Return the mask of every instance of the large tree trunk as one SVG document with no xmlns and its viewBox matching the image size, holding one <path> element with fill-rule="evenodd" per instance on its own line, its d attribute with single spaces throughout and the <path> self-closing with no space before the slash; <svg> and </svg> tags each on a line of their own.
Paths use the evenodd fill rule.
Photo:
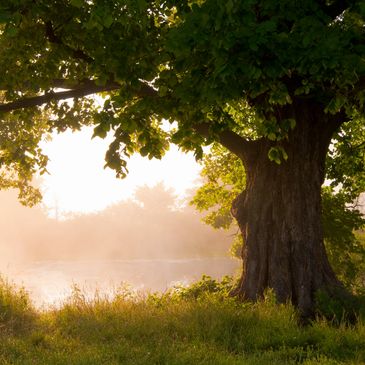
<svg viewBox="0 0 365 365">
<path fill-rule="evenodd" d="M 282 142 L 289 159 L 279 165 L 269 160 L 268 152 L 273 143 L 263 139 L 252 143 L 251 150 L 243 157 L 247 178 L 246 190 L 232 204 L 232 213 L 237 220 L 243 236 L 244 244 L 242 252 L 243 272 L 236 294 L 246 299 L 256 300 L 263 296 L 265 288 L 272 288 L 279 302 L 291 301 L 300 311 L 303 316 L 307 317 L 313 314 L 315 292 L 320 289 L 333 293 L 341 286 L 329 264 L 324 247 L 321 220 L 321 186 L 324 180 L 325 158 L 332 134 L 336 127 L 333 120 L 318 109 L 301 104 L 292 107 L 288 116 L 296 118 L 296 127 L 289 135 L 289 139 Z"/>
</svg>

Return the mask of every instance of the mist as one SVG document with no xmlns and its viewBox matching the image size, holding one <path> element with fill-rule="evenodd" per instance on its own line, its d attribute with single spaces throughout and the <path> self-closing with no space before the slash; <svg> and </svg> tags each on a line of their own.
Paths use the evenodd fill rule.
<svg viewBox="0 0 365 365">
<path fill-rule="evenodd" d="M 17 202 L 16 193 L 12 191 L 1 191 L 0 224 L 1 233 L 0 240 L 1 253 L 0 264 L 0 272 L 16 282 L 24 285 L 30 292 L 36 302 L 52 302 L 65 296 L 70 290 L 73 282 L 85 287 L 106 289 L 127 282 L 137 289 L 164 290 L 176 283 L 187 283 L 205 274 L 215 277 L 233 273 L 238 263 L 227 256 L 232 239 L 231 233 L 215 230 L 201 222 L 201 216 L 185 202 L 179 201 L 172 191 L 165 188 L 163 184 L 159 184 L 152 188 L 146 186 L 138 188 L 133 199 L 121 202 L 96 213 L 73 216 L 60 220 L 50 218 L 45 208 L 40 206 L 31 208 L 23 207 Z"/>
</svg>

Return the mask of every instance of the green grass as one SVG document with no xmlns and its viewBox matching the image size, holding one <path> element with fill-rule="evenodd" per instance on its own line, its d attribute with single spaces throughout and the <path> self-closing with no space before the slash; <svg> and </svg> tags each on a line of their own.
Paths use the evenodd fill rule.
<svg viewBox="0 0 365 365">
<path fill-rule="evenodd" d="M 221 365 L 256 364 L 264 365 L 301 364 L 334 364 L 365 364 L 365 326 L 359 318 L 356 324 L 348 325 L 344 323 L 335 325 L 324 319 L 317 319 L 311 326 L 301 327 L 297 324 L 297 315 L 290 305 L 276 305 L 271 294 L 263 301 L 256 304 L 240 303 L 225 295 L 226 284 L 222 285 L 205 277 L 200 283 L 195 284 L 188 289 L 183 289 L 163 295 L 138 296 L 121 289 L 112 300 L 97 294 L 93 300 L 89 300 L 76 287 L 71 298 L 59 308 L 40 311 L 34 309 L 24 290 L 19 290 L 3 280 L 0 285 L 0 364 L 45 364 L 50 365 L 65 364 L 69 365 L 112 364 L 167 364 L 171 365 L 194 364 Z"/>
</svg>

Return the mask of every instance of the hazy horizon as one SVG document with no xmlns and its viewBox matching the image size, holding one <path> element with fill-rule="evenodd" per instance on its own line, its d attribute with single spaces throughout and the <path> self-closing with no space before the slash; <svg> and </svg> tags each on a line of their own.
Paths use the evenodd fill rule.
<svg viewBox="0 0 365 365">
<path fill-rule="evenodd" d="M 102 289 L 125 282 L 148 289 L 164 290 L 175 281 L 184 283 L 198 278 L 203 274 L 209 274 L 216 277 L 231 273 L 236 264 L 230 261 L 228 252 L 232 239 L 232 232 L 215 230 L 201 222 L 201 215 L 187 204 L 183 205 L 173 193 L 161 183 L 151 188 L 146 186 L 137 188 L 135 195 L 132 199 L 115 204 L 97 213 L 78 215 L 66 220 L 57 220 L 49 217 L 46 210 L 40 206 L 28 208 L 18 204 L 15 191 L 1 191 L 0 221 L 2 254 L 0 260 L 0 272 L 18 284 L 22 284 L 33 293 L 33 299 L 38 296 L 45 300 L 63 296 L 73 283 L 95 287 L 100 285 Z"/>
</svg>

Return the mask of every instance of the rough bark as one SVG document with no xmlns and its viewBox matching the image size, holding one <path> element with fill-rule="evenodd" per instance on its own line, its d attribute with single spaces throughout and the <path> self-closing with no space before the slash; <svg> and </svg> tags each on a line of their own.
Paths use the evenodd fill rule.
<svg viewBox="0 0 365 365">
<path fill-rule="evenodd" d="M 268 151 L 273 144 L 266 140 L 255 141 L 250 153 L 246 153 L 243 160 L 247 176 L 246 190 L 235 199 L 232 206 L 232 213 L 238 221 L 244 240 L 244 246 L 242 251 L 243 273 L 235 294 L 250 300 L 258 300 L 267 288 L 273 289 L 279 302 L 291 301 L 300 311 L 304 317 L 310 317 L 313 313 L 315 292 L 320 289 L 333 293 L 342 287 L 329 264 L 324 247 L 321 220 L 321 186 L 324 180 L 325 158 L 332 134 L 338 125 L 335 119 L 324 114 L 321 109 L 301 103 L 295 103 L 283 117 L 295 117 L 297 125 L 283 144 L 289 159 L 278 165 L 268 159 Z"/>
</svg>

